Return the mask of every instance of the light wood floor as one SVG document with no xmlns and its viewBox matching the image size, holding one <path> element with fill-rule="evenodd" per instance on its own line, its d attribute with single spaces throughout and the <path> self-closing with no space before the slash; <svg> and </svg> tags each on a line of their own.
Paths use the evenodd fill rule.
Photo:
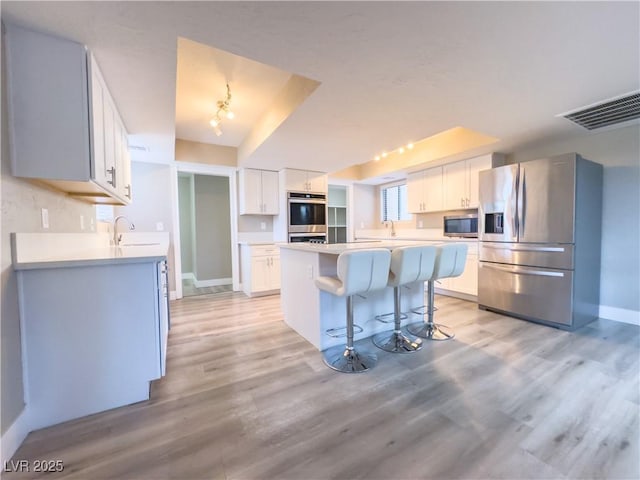
<svg viewBox="0 0 640 480">
<path fill-rule="evenodd" d="M 172 303 L 172 328 L 169 339 L 167 376 L 153 385 L 151 400 L 32 433 L 13 458 L 64 460 L 65 471 L 49 477 L 88 479 L 317 479 L 518 478 L 545 479 L 640 478 L 639 423 L 639 327 L 600 320 L 577 332 L 569 333 L 479 310 L 473 303 L 437 296 L 438 320 L 455 328 L 457 335 L 453 341 L 428 344 L 419 354 L 393 355 L 378 350 L 379 365 L 367 374 L 351 375 L 336 373 L 323 365 L 320 353 L 283 323 L 277 296 L 250 299 L 236 292 L 183 299 Z M 10 473 L 5 479 L 35 478 L 43 475 Z"/>
<path fill-rule="evenodd" d="M 193 280 L 189 279 L 182 279 L 182 293 L 184 297 L 226 292 L 232 292 L 232 284 L 225 285 L 206 287 L 196 287 Z"/>
</svg>

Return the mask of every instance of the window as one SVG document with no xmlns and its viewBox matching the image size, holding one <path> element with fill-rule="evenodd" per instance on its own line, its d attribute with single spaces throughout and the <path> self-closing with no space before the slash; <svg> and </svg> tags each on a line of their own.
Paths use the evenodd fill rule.
<svg viewBox="0 0 640 480">
<path fill-rule="evenodd" d="M 407 202 L 407 184 L 401 184 L 392 186 L 381 188 L 381 218 L 382 222 L 391 220 L 396 221 L 411 220 L 411 215 L 408 211 Z"/>
</svg>

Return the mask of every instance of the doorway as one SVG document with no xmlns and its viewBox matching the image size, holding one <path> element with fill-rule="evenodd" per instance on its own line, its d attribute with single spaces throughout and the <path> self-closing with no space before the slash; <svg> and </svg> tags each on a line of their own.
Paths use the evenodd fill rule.
<svg viewBox="0 0 640 480">
<path fill-rule="evenodd" d="M 182 276 L 182 296 L 190 296 L 226 292 L 232 291 L 232 241 L 230 209 L 230 178 L 223 176 L 178 172 L 178 209 L 180 228 L 180 253 Z"/>
</svg>

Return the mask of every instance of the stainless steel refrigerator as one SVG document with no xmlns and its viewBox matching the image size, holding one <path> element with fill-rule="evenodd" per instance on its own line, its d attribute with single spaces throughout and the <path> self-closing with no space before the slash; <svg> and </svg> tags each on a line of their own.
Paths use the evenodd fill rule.
<svg viewBox="0 0 640 480">
<path fill-rule="evenodd" d="M 599 305 L 599 293 L 602 199 L 602 166 L 573 153 L 554 157 L 504 166 L 480 172 L 479 181 L 479 248 L 478 301 L 480 308 L 493 310 L 529 320 L 569 330 L 577 328 L 598 317 Z"/>
</svg>

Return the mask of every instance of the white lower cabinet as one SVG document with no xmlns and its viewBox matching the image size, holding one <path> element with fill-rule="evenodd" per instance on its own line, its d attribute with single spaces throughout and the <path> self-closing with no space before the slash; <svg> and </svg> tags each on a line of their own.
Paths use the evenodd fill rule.
<svg viewBox="0 0 640 480">
<path fill-rule="evenodd" d="M 169 317 L 165 283 L 165 264 L 154 259 L 143 262 L 18 270 L 18 280 L 25 381 L 25 397 L 32 430 L 129 404 L 149 399 L 151 381 L 164 375 Z"/>
<path fill-rule="evenodd" d="M 435 285 L 437 290 L 444 290 L 451 292 L 460 293 L 473 296 L 477 296 L 478 286 L 478 258 L 477 251 L 470 251 L 467 256 L 465 264 L 465 268 L 463 272 L 460 276 L 456 277 L 447 278 L 437 281 Z"/>
<path fill-rule="evenodd" d="M 279 246 L 271 245 L 243 245 L 241 247 L 241 257 L 242 287 L 245 294 L 251 297 L 253 296 L 274 294 L 279 292 L 281 284 L 281 276 Z"/>
</svg>

